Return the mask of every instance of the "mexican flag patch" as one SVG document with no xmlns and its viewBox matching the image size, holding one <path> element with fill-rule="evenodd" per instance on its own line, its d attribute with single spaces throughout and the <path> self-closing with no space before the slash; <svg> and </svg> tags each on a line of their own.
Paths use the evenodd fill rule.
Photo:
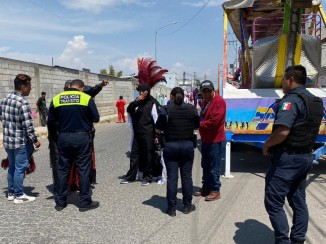
<svg viewBox="0 0 326 244">
<path fill-rule="evenodd" d="M 284 102 L 281 107 L 281 111 L 282 109 L 283 111 L 286 110 L 290 110 L 291 106 L 291 103 L 289 102 Z"/>
</svg>

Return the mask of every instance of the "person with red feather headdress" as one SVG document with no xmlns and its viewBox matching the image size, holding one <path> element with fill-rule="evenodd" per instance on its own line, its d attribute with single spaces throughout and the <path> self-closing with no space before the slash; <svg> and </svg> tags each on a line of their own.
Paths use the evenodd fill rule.
<svg viewBox="0 0 326 244">
<path fill-rule="evenodd" d="M 142 184 L 143 186 L 147 185 L 153 181 L 153 166 L 155 125 L 158 115 L 158 109 L 160 105 L 156 99 L 150 95 L 150 91 L 157 83 L 162 81 L 166 82 L 165 78 L 163 74 L 169 71 L 156 65 L 156 61 L 149 58 L 138 59 L 138 74 L 139 84 L 137 89 L 139 92 L 139 96 L 132 102 L 128 105 L 127 110 L 131 118 L 133 133 L 133 138 L 130 156 L 130 168 L 126 175 L 122 177 L 121 184 L 127 184 L 136 180 L 138 169 L 142 176 Z"/>
</svg>

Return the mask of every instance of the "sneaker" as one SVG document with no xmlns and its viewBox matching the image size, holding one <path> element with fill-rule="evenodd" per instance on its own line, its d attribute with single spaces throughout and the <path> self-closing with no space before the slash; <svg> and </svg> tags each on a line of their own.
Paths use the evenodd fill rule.
<svg viewBox="0 0 326 244">
<path fill-rule="evenodd" d="M 14 200 L 14 204 L 19 204 L 27 202 L 31 202 L 35 200 L 36 198 L 32 196 L 29 196 L 24 193 L 22 193 L 24 194 L 20 196 L 15 198 Z"/>
<path fill-rule="evenodd" d="M 7 198 L 8 201 L 12 201 L 16 198 L 15 197 L 14 193 L 8 193 Z"/>
<path fill-rule="evenodd" d="M 188 214 L 196 210 L 196 208 L 194 204 L 189 205 L 191 206 L 184 206 L 183 212 L 184 214 Z"/>
<path fill-rule="evenodd" d="M 148 181 L 142 181 L 141 184 L 141 186 L 146 186 L 150 184 Z"/>
<path fill-rule="evenodd" d="M 124 179 L 120 181 L 120 184 L 126 184 L 134 182 L 135 181 L 129 181 L 125 179 Z"/>
<path fill-rule="evenodd" d="M 83 212 L 93 209 L 98 208 L 100 205 L 98 201 L 93 201 L 88 205 L 83 207 L 79 207 L 79 212 Z"/>
<path fill-rule="evenodd" d="M 126 176 L 127 175 L 120 175 L 122 176 L 118 176 L 118 180 L 119 179 L 123 180 Z"/>
<path fill-rule="evenodd" d="M 57 211 L 62 211 L 66 206 L 67 208 L 67 203 L 66 203 L 62 205 L 56 205 L 55 208 Z"/>
</svg>

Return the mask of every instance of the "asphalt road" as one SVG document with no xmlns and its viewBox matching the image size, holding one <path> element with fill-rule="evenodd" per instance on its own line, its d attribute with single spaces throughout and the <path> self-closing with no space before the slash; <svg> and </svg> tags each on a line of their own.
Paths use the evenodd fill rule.
<svg viewBox="0 0 326 244">
<path fill-rule="evenodd" d="M 3 193 L 0 202 L 0 243 L 154 243 L 175 243 L 182 244 L 191 243 L 195 244 L 200 243 L 225 244 L 229 243 L 252 244 L 268 244 L 274 242 L 273 233 L 268 217 L 263 205 L 264 183 L 264 177 L 270 160 L 262 156 L 260 150 L 243 144 L 232 144 L 232 170 L 233 179 L 222 179 L 221 199 L 211 202 L 206 202 L 200 197 L 194 198 L 194 203 L 198 210 L 188 215 L 182 213 L 182 196 L 179 182 L 178 205 L 177 217 L 172 218 L 165 214 L 166 204 L 166 185 L 151 184 L 147 186 L 141 186 L 139 182 L 126 185 L 119 184 L 118 176 L 124 174 L 129 168 L 128 154 L 130 137 L 128 124 L 104 123 L 97 126 L 95 145 L 97 164 L 97 184 L 93 192 L 93 199 L 100 201 L 100 208 L 86 212 L 81 213 L 76 206 L 78 195 L 74 192 L 68 198 L 70 205 L 59 213 L 54 208 L 54 201 L 52 195 L 52 181 L 48 155 L 48 144 L 46 138 L 41 139 L 42 148 L 34 154 L 37 167 L 36 171 L 25 178 L 25 192 L 38 197 L 35 202 L 17 205 L 7 201 L 4 195 L 7 189 L 6 172 L 0 168 L 0 185 Z M 320 244 L 326 242 L 326 162 L 322 161 L 319 165 L 314 167 L 308 179 L 307 199 L 310 211 L 310 222 L 306 243 Z M 199 189 L 201 182 L 200 153 L 197 148 L 193 171 L 193 176 L 195 189 Z M 0 151 L 0 158 L 6 157 L 3 147 Z M 285 209 L 291 218 L 290 210 L 287 205 Z"/>
</svg>

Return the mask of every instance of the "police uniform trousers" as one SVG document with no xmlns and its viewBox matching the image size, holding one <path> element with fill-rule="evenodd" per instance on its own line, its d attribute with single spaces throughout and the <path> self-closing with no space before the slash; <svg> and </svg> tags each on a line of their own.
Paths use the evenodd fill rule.
<svg viewBox="0 0 326 244">
<path fill-rule="evenodd" d="M 275 243 L 284 244 L 282 243 L 290 244 L 291 242 L 303 242 L 307 231 L 309 215 L 306 203 L 306 195 L 305 191 L 306 185 L 306 177 L 312 165 L 313 159 L 312 154 L 290 154 L 282 152 L 273 154 L 272 164 L 266 175 L 265 184 L 265 208 L 269 215 L 270 220 L 274 229 Z M 291 229 L 290 239 L 289 237 L 289 227 L 286 214 L 283 208 L 285 202 L 285 198 L 287 198 L 289 204 L 293 211 L 293 225 Z"/>
<path fill-rule="evenodd" d="M 123 178 L 129 181 L 134 181 L 136 180 L 137 172 L 138 170 L 143 173 L 143 179 L 148 181 L 152 181 L 153 156 L 154 150 L 154 138 L 151 134 L 149 135 L 135 135 L 133 140 L 132 145 L 130 156 L 130 168 L 125 177 Z"/>
<path fill-rule="evenodd" d="M 55 201 L 57 205 L 62 206 L 66 203 L 68 191 L 68 182 L 69 176 L 73 162 L 75 162 L 78 173 L 79 184 L 80 190 L 80 194 L 79 206 L 82 207 L 89 205 L 92 201 L 91 197 L 92 193 L 91 188 L 89 177 L 91 168 L 92 160 L 92 140 L 89 132 L 82 132 L 80 133 L 60 133 L 58 140 L 59 156 L 59 160 L 57 168 L 57 179 L 55 187 Z"/>
<path fill-rule="evenodd" d="M 192 171 L 194 156 L 194 146 L 193 142 L 189 140 L 190 141 L 174 141 L 166 142 L 163 151 L 163 156 L 166 167 L 167 173 L 167 202 L 169 210 L 176 210 L 177 200 L 178 176 L 178 169 L 180 168 L 181 181 L 182 185 L 183 203 L 184 206 L 190 206 L 192 202 L 193 186 L 192 175 Z"/>
</svg>

